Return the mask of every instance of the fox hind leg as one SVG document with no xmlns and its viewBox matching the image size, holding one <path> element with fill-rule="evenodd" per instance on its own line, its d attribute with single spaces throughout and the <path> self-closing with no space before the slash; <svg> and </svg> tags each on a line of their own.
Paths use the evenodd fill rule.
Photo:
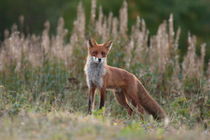
<svg viewBox="0 0 210 140">
<path fill-rule="evenodd" d="M 121 105 L 126 108 L 129 115 L 131 116 L 133 111 L 129 105 L 128 105 L 125 95 L 124 91 L 120 89 L 121 90 L 116 90 L 115 93 L 116 98 L 120 105 Z"/>
<path fill-rule="evenodd" d="M 132 105 L 138 109 L 138 112 L 144 114 L 145 113 L 145 109 L 143 107 L 140 103 L 136 103 L 136 100 L 135 100 L 131 98 L 126 96 L 126 97 Z"/>
<path fill-rule="evenodd" d="M 125 94 L 126 98 L 130 101 L 133 106 L 137 108 L 138 111 L 141 115 L 145 113 L 145 110 L 141 104 L 139 99 L 135 90 L 135 88 L 128 88 L 127 90 L 126 88 Z"/>
</svg>

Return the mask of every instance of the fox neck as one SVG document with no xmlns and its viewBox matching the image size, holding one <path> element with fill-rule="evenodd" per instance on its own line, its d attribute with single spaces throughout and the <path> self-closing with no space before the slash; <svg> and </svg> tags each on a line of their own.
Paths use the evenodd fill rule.
<svg viewBox="0 0 210 140">
<path fill-rule="evenodd" d="M 106 66 L 106 58 L 104 58 L 104 60 L 102 62 L 98 63 L 95 62 L 93 57 L 88 55 L 86 64 L 85 68 L 86 78 L 87 76 L 86 80 L 87 80 L 88 87 L 96 86 L 97 87 L 102 87 L 103 85 L 103 77 L 106 73 L 105 64 Z"/>
</svg>

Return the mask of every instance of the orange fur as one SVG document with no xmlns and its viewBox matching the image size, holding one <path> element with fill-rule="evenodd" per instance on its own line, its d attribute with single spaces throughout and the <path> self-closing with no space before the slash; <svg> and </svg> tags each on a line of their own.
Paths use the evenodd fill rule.
<svg viewBox="0 0 210 140">
<path fill-rule="evenodd" d="M 106 93 L 106 89 L 114 89 L 115 91 L 115 95 L 117 100 L 121 105 L 127 109 L 129 115 L 131 115 L 133 111 L 128 104 L 128 100 L 133 106 L 137 107 L 138 111 L 143 114 L 147 111 L 150 115 L 151 113 L 155 119 L 161 119 L 165 118 L 166 115 L 164 111 L 160 106 L 149 94 L 142 84 L 136 77 L 136 76 L 123 69 L 110 66 L 105 63 L 107 62 L 101 63 L 103 62 L 98 62 L 97 63 L 98 59 L 106 58 L 111 46 L 112 42 L 108 42 L 104 44 L 97 44 L 95 40 L 90 40 L 89 43 L 88 54 L 88 58 L 87 63 L 85 69 L 87 80 L 89 83 L 89 105 L 88 109 L 89 113 L 91 113 L 93 102 L 94 104 L 94 99 L 95 89 L 97 88 L 99 89 L 101 98 L 100 99 L 100 104 L 99 108 L 102 108 L 104 105 Z M 94 79 L 102 80 L 100 81 L 101 85 L 96 82 L 92 81 L 89 73 L 96 73 L 97 71 L 97 67 L 98 65 L 102 65 L 103 70 L 104 68 L 104 73 L 101 74 L 101 76 L 99 72 L 99 77 Z M 96 70 L 90 68 L 89 62 L 90 63 L 96 67 Z M 96 60 L 96 65 L 95 63 L 91 61 L 90 57 L 94 57 Z"/>
</svg>

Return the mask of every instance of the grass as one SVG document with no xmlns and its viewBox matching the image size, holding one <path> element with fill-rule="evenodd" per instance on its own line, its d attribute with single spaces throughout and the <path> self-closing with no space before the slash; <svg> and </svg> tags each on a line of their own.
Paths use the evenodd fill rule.
<svg viewBox="0 0 210 140">
<path fill-rule="evenodd" d="M 209 98 L 210 94 L 210 62 L 207 66 L 204 59 L 206 53 L 205 44 L 197 44 L 195 36 L 189 34 L 188 41 L 188 50 L 185 56 L 180 56 L 179 44 L 180 28 L 175 33 L 173 25 L 173 16 L 171 15 L 169 20 L 162 23 L 159 28 L 156 35 L 150 37 L 144 20 L 138 18 L 136 25 L 132 26 L 131 33 L 127 33 L 127 5 L 125 1 L 120 11 L 120 18 L 111 16 L 106 17 L 100 11 L 91 25 L 86 25 L 85 14 L 81 4 L 78 7 L 78 15 L 73 28 L 71 35 L 65 30 L 63 18 L 59 19 L 56 35 L 49 35 L 50 24 L 47 21 L 42 35 L 32 35 L 19 32 L 17 26 L 13 26 L 11 33 L 5 30 L 5 38 L 0 44 L 0 135 L 1 139 L 9 140 L 16 139 L 35 139 L 39 140 L 44 139 L 54 140 L 77 139 L 166 139 L 196 139 L 208 139 L 210 134 L 209 130 L 210 122 L 210 102 Z M 109 39 L 113 39 L 113 46 L 108 58 L 108 64 L 125 69 L 134 74 L 138 77 L 149 92 L 167 112 L 170 122 L 167 126 L 162 122 L 157 122 L 153 120 L 151 116 L 145 115 L 142 121 L 139 114 L 129 117 L 125 110 L 116 102 L 113 94 L 108 90 L 104 109 L 100 110 L 95 109 L 93 115 L 87 115 L 87 87 L 85 77 L 83 70 L 87 53 L 85 45 L 86 40 L 86 36 L 93 37 L 100 42 L 104 42 Z M 197 48 L 201 51 L 199 55 L 196 52 Z M 98 104 L 98 93 L 96 99 L 96 106 Z"/>
<path fill-rule="evenodd" d="M 0 121 L 1 125 L 0 132 L 1 139 L 8 140 L 40 139 L 45 140 L 54 140 L 81 139 L 85 139 L 89 140 L 94 139 L 123 139 L 127 140 L 134 139 L 159 139 L 157 140 L 165 139 L 169 139 L 174 140 L 178 139 L 182 140 L 198 140 L 196 139 L 207 140 L 209 137 L 209 133 L 205 130 L 198 126 L 193 129 L 185 128 L 187 127 L 180 125 L 177 129 L 171 126 L 165 126 L 152 120 L 142 121 L 135 119 L 127 119 L 107 117 L 100 117 L 93 115 L 88 115 L 81 113 L 73 113 L 62 111 L 58 111 L 54 110 L 47 113 L 39 113 L 31 111 L 27 112 L 22 111 L 16 116 L 11 118 L 6 116 L 1 117 Z"/>
<path fill-rule="evenodd" d="M 181 96 L 167 99 L 154 97 L 160 102 L 170 118 L 170 124 L 165 126 L 163 122 L 157 122 L 153 120 L 151 116 L 145 115 L 145 120 L 141 120 L 139 114 L 129 117 L 125 110 L 116 102 L 111 92 L 107 93 L 106 107 L 101 110 L 97 110 L 97 106 L 92 115 L 87 115 L 87 88 L 85 85 L 85 81 L 68 81 L 68 78 L 72 75 L 66 70 L 64 65 L 46 63 L 45 67 L 34 69 L 25 68 L 21 73 L 12 71 L 9 75 L 1 75 L 3 80 L 1 81 L 0 92 L 0 122 L 1 126 L 0 131 L 0 137 L 5 140 L 42 139 L 50 140 L 81 139 L 147 139 L 184 139 L 182 140 L 191 139 L 208 139 L 209 135 L 209 123 L 208 116 L 209 116 L 207 108 L 203 108 L 204 115 L 200 113 L 201 109 L 195 103 L 194 99 Z M 96 99 L 96 106 L 98 103 L 98 93 Z"/>
</svg>

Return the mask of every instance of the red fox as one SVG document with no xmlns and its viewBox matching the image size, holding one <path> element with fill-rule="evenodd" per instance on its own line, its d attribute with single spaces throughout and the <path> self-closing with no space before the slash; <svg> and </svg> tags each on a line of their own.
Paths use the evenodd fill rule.
<svg viewBox="0 0 210 140">
<path fill-rule="evenodd" d="M 92 114 L 91 113 L 94 102 L 94 98 L 95 90 L 99 88 L 100 94 L 100 104 L 99 109 L 101 109 L 104 105 L 106 93 L 106 89 L 112 89 L 115 91 L 115 95 L 118 102 L 125 108 L 126 108 L 129 115 L 132 115 L 133 110 L 128 104 L 129 101 L 134 107 L 136 107 L 139 112 L 143 114 L 146 112 L 153 115 L 154 118 L 158 120 L 164 119 L 166 116 L 166 114 L 159 104 L 152 98 L 139 80 L 134 75 L 123 69 L 114 67 L 107 65 L 106 59 L 112 45 L 112 41 L 109 41 L 103 44 L 97 44 L 96 40 L 91 39 L 88 42 L 88 54 L 86 64 L 84 70 L 86 75 L 86 79 L 89 90 L 88 97 L 89 97 L 88 102 L 88 113 Z"/>
</svg>

